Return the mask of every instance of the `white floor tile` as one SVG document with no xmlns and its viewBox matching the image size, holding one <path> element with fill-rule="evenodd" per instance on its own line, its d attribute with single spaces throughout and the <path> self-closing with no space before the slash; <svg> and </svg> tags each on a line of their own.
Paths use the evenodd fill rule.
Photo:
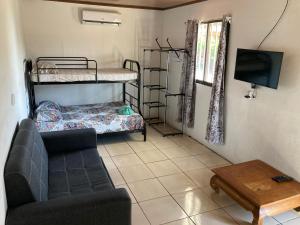
<svg viewBox="0 0 300 225">
<path fill-rule="evenodd" d="M 153 162 L 162 161 L 167 159 L 167 157 L 162 153 L 158 150 L 153 150 L 155 151 L 149 151 L 137 152 L 137 155 L 141 158 L 144 163 L 148 163 Z"/>
<path fill-rule="evenodd" d="M 143 163 L 136 154 L 130 154 L 126 155 L 121 155 L 112 157 L 112 159 L 117 167 L 125 167 L 134 165 L 143 164 Z"/>
<path fill-rule="evenodd" d="M 172 195 L 176 201 L 184 210 L 188 216 L 191 216 L 199 214 L 205 212 L 214 210 L 220 208 L 217 204 L 210 199 L 204 192 L 198 189 L 190 191 L 176 194 Z"/>
<path fill-rule="evenodd" d="M 224 193 L 221 189 L 219 193 L 217 193 L 209 186 L 201 188 L 201 190 L 202 190 L 215 202 L 220 206 L 223 207 L 231 206 L 237 204 L 236 202 L 225 193 Z"/>
<path fill-rule="evenodd" d="M 204 153 L 198 156 L 197 157 L 198 160 L 207 166 L 212 167 L 214 166 L 225 165 L 229 162 L 216 154 L 212 152 L 206 152 L 208 153 Z"/>
<path fill-rule="evenodd" d="M 232 206 L 224 208 L 225 211 L 230 215 L 241 225 L 248 225 L 252 223 L 253 217 L 252 213 L 248 211 L 244 210 L 244 209 L 237 205 L 233 206 Z M 264 225 L 276 225 L 280 223 L 271 217 L 266 217 L 264 221 Z"/>
<path fill-rule="evenodd" d="M 161 177 L 159 179 L 163 186 L 167 189 L 169 193 L 174 194 L 172 193 L 177 193 L 184 192 L 192 190 L 196 188 L 196 186 L 188 177 L 183 174 L 176 174 L 172 175 Z"/>
<path fill-rule="evenodd" d="M 150 224 L 142 211 L 138 204 L 133 204 L 132 207 L 132 225 L 150 225 Z"/>
<path fill-rule="evenodd" d="M 237 223 L 227 214 L 222 210 L 215 210 L 213 211 L 212 211 L 201 214 L 191 217 L 191 218 L 195 223 L 197 225 L 237 225 Z"/>
<path fill-rule="evenodd" d="M 175 158 L 186 157 L 191 155 L 186 151 L 184 147 L 176 146 L 175 147 L 161 148 L 159 148 L 160 151 L 164 153 L 167 157 L 171 159 Z"/>
<path fill-rule="evenodd" d="M 228 162 L 214 153 L 205 146 L 190 138 L 184 135 L 164 138 L 156 131 L 150 127 L 148 130 L 148 141 L 144 142 L 142 136 L 137 134 L 130 134 L 125 136 L 104 138 L 97 146 L 99 153 L 102 157 L 116 188 L 125 188 L 128 192 L 132 201 L 132 225 L 238 225 L 248 225 L 252 220 L 252 215 L 242 209 L 224 193 L 217 194 L 209 187 L 210 179 L 213 175 L 210 168 L 217 167 Z M 276 225 L 280 222 L 287 225 L 300 225 L 299 221 L 297 218 L 298 213 L 288 212 L 272 218 L 267 218 L 265 225 Z M 219 209 L 224 206 L 226 211 Z M 279 222 L 274 219 L 275 217 Z"/>
<path fill-rule="evenodd" d="M 111 158 L 112 157 L 103 157 L 102 159 L 108 171 L 111 170 L 117 169 L 116 165 L 114 163 Z"/>
<path fill-rule="evenodd" d="M 107 151 L 106 150 L 105 146 L 101 144 L 102 145 L 97 145 L 97 149 L 100 156 L 103 157 L 109 157 L 109 155 Z"/>
<path fill-rule="evenodd" d="M 159 182 L 157 179 L 148 179 L 150 180 L 146 180 L 128 184 L 129 187 L 138 202 L 157 198 L 169 195 L 169 194 L 166 190 Z"/>
<path fill-rule="evenodd" d="M 135 182 L 137 181 L 144 180 L 152 178 L 154 178 L 154 176 L 147 166 L 143 164 L 137 164 L 139 165 L 135 165 L 126 167 L 120 167 L 119 169 L 122 175 L 128 184 L 129 183 Z"/>
<path fill-rule="evenodd" d="M 291 220 L 295 219 L 299 217 L 299 215 L 296 211 L 292 210 L 289 211 L 284 213 L 282 213 L 278 215 L 272 217 L 278 221 L 278 222 L 283 223 L 288 221 Z M 298 224 L 300 225 L 300 223 Z"/>
<path fill-rule="evenodd" d="M 134 153 L 134 152 L 129 145 L 126 142 L 124 143 L 109 144 L 105 146 L 107 151 L 111 157 L 112 156 L 123 155 Z"/>
<path fill-rule="evenodd" d="M 148 163 L 147 165 L 150 169 L 157 177 L 170 175 L 178 173 L 181 173 L 180 169 L 171 161 L 170 160 L 166 160 L 164 161 L 156 162 L 152 163 Z"/>
<path fill-rule="evenodd" d="M 121 185 L 126 183 L 125 182 L 123 178 L 118 170 L 119 169 L 113 169 L 108 171 L 111 178 L 115 186 Z"/>
<path fill-rule="evenodd" d="M 165 197 L 139 203 L 141 204 L 140 205 L 149 221 L 150 221 L 151 225 L 158 225 L 170 222 L 181 219 L 186 218 L 187 216 L 184 212 L 173 199 L 169 196 Z"/>
<path fill-rule="evenodd" d="M 198 187 L 203 187 L 208 186 L 210 185 L 210 181 L 211 177 L 215 174 L 209 169 L 205 168 L 204 169 L 200 169 L 192 170 L 185 172 L 193 181 L 193 182 L 197 184 Z"/>
<path fill-rule="evenodd" d="M 191 219 L 187 218 L 181 220 L 179 220 L 172 222 L 164 224 L 165 225 L 195 225 Z"/>
<path fill-rule="evenodd" d="M 186 171 L 197 169 L 207 168 L 206 167 L 206 165 L 205 165 L 198 160 L 193 156 L 192 157 L 176 158 L 172 159 L 172 160 L 181 170 Z"/>
<path fill-rule="evenodd" d="M 300 218 L 296 218 L 298 219 L 291 220 L 287 222 L 283 223 L 283 225 L 299 225 L 300 223 Z"/>
</svg>

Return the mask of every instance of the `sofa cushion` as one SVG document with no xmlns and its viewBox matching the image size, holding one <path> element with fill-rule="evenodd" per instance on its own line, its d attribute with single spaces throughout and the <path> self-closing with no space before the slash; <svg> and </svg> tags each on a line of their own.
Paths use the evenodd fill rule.
<svg viewBox="0 0 300 225">
<path fill-rule="evenodd" d="M 70 152 L 66 151 L 65 153 L 49 155 L 49 191 L 48 198 L 51 199 L 70 196 L 74 195 L 90 193 L 99 191 L 110 190 L 114 188 L 112 182 L 96 149 L 87 149 L 80 151 Z"/>
<path fill-rule="evenodd" d="M 6 189 L 8 206 L 10 207 L 14 207 L 31 202 L 38 201 L 44 201 L 48 199 L 48 155 L 41 137 L 36 128 L 32 120 L 23 120 L 20 126 L 8 158 L 5 168 L 4 176 Z"/>
</svg>

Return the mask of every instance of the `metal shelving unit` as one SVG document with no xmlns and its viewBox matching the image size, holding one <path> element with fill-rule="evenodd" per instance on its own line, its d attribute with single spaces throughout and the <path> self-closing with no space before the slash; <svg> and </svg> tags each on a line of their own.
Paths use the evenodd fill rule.
<svg viewBox="0 0 300 225">
<path fill-rule="evenodd" d="M 184 124 L 182 122 L 180 130 L 172 127 L 167 122 L 168 103 L 168 99 L 172 97 L 185 97 L 185 93 L 171 93 L 169 89 L 169 80 L 172 75 L 170 72 L 170 61 L 171 53 L 175 53 L 178 58 L 180 58 L 180 54 L 187 54 L 186 49 L 182 48 L 173 48 L 171 44 L 167 38 L 168 47 L 162 47 L 157 38 L 156 41 L 158 48 L 152 49 L 144 49 L 143 78 L 143 114 L 148 124 L 159 132 L 164 136 L 169 136 L 178 135 L 183 133 Z M 159 65 L 153 67 L 146 65 L 145 60 L 147 54 L 152 54 L 157 52 L 159 55 Z M 159 76 L 155 79 L 159 81 L 155 84 L 151 84 L 151 76 Z M 150 75 L 150 83 L 145 83 L 145 76 Z M 164 66 L 162 62 L 163 54 L 166 54 L 166 62 Z M 153 117 L 153 109 L 156 109 L 157 114 Z M 148 97 L 146 101 L 145 95 L 146 91 L 148 93 Z M 148 110 L 147 114 L 145 111 L 146 107 Z M 162 103 L 162 97 L 165 100 Z M 155 97 L 153 92 L 157 92 L 156 93 Z M 163 114 L 163 118 L 161 118 L 161 114 Z M 164 84 L 161 83 L 164 79 Z M 152 99 L 155 98 L 155 100 Z"/>
</svg>

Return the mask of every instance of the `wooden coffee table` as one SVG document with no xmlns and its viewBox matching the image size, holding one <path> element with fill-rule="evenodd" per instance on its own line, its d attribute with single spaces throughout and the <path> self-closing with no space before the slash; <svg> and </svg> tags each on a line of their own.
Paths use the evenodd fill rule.
<svg viewBox="0 0 300 225">
<path fill-rule="evenodd" d="M 255 225 L 263 225 L 264 216 L 272 216 L 296 208 L 300 206 L 300 183 L 293 181 L 281 183 L 278 183 L 272 180 L 272 177 L 279 176 L 284 174 L 265 163 L 257 160 L 252 161 L 230 166 L 214 169 L 212 170 L 216 175 L 211 178 L 211 186 L 217 193 L 221 189 L 234 199 L 244 208 L 252 212 L 254 218 L 252 224 Z"/>
</svg>

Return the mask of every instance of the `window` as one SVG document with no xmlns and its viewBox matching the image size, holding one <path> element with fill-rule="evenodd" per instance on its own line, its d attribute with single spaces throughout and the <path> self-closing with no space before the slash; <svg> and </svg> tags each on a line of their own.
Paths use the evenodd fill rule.
<svg viewBox="0 0 300 225">
<path fill-rule="evenodd" d="M 200 23 L 198 31 L 197 53 L 196 60 L 196 81 L 202 84 L 211 86 L 213 82 L 216 62 L 220 36 L 222 25 L 222 21 L 213 21 L 215 22 Z"/>
</svg>

